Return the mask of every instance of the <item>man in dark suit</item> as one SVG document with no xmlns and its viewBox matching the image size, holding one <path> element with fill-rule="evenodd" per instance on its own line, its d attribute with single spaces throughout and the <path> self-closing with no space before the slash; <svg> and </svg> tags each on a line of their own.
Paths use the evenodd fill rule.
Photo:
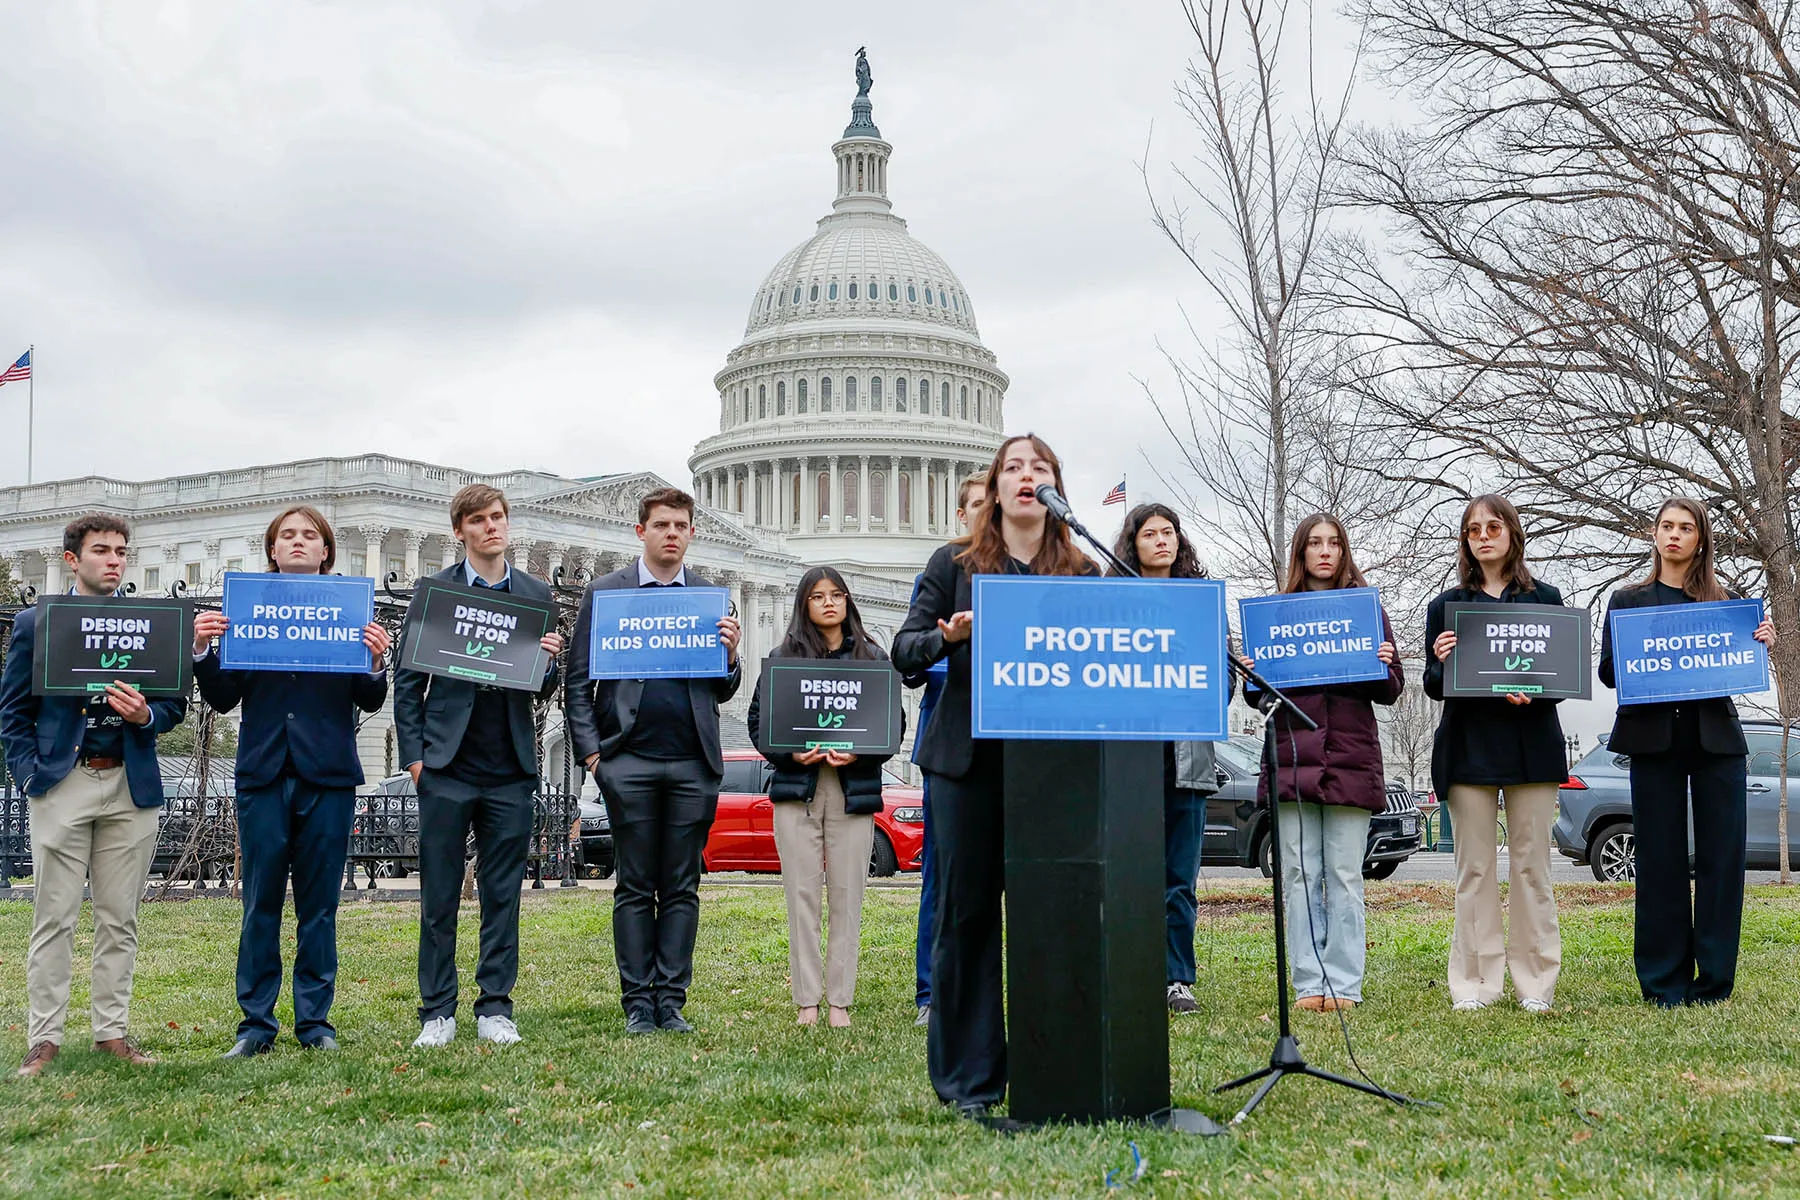
<svg viewBox="0 0 1800 1200">
<path fill-rule="evenodd" d="M 91 888 L 94 919 L 91 998 L 92 1032 L 96 1049 L 141 1066 L 154 1062 L 126 1037 L 137 942 L 137 908 L 153 858 L 163 794 L 155 738 L 181 722 L 187 707 L 186 697 L 148 699 L 119 680 L 88 700 L 32 694 L 36 610 L 28 608 L 17 615 L 0 686 L 0 739 L 4 740 L 8 769 L 29 800 L 34 878 L 33 926 L 26 958 L 28 1005 L 27 1055 L 18 1074 L 34 1078 L 59 1054 L 71 984 L 74 935 L 85 888 Z M 69 523 L 64 532 L 64 561 L 74 576 L 73 594 L 104 597 L 119 591 L 130 532 L 121 518 L 92 513 Z"/>
<path fill-rule="evenodd" d="M 195 616 L 195 679 L 203 699 L 221 714 L 243 704 L 236 768 L 236 808 L 242 868 L 244 914 L 238 949 L 236 987 L 243 1018 L 227 1058 L 249 1057 L 269 1051 L 278 1030 L 274 1012 L 282 977 L 280 946 L 283 907 L 291 873 L 296 911 L 296 947 L 293 988 L 296 1038 L 309 1049 L 337 1049 L 335 1030 L 329 1020 L 337 966 L 336 917 L 354 807 L 354 789 L 365 781 L 356 743 L 357 711 L 378 712 L 387 696 L 386 654 L 390 636 L 377 622 L 364 626 L 361 637 L 371 656 L 369 673 L 224 670 L 211 641 L 229 629 L 225 614 L 210 610 Z M 265 533 L 265 554 L 269 571 L 303 575 L 329 574 L 335 561 L 335 540 L 326 518 L 310 505 L 295 505 L 274 518 Z"/>
<path fill-rule="evenodd" d="M 533 824 L 538 768 L 532 694 L 525 691 L 472 683 L 400 667 L 395 671 L 395 719 L 399 752 L 419 792 L 421 916 L 419 963 L 421 1033 L 415 1047 L 445 1046 L 454 1038 L 458 989 L 455 946 L 465 847 L 471 828 L 475 838 L 481 919 L 477 981 L 481 991 L 474 1007 L 479 1038 L 502 1046 L 519 1042 L 510 994 L 518 969 L 520 893 Z M 450 524 L 467 557 L 433 578 L 480 588 L 493 588 L 547 604 L 552 598 L 547 584 L 512 568 L 505 558 L 509 543 L 509 507 L 502 491 L 471 483 L 452 499 Z M 541 641 L 551 661 L 535 698 L 548 699 L 560 682 L 554 657 L 563 649 L 560 635 L 551 631 Z"/>
<path fill-rule="evenodd" d="M 573 747 L 596 776 L 608 807 L 617 859 L 613 928 L 627 1033 L 692 1032 L 682 1013 L 691 980 L 703 852 L 715 813 L 723 773 L 718 708 L 741 684 L 738 622 L 729 615 L 718 622 L 720 640 L 726 647 L 729 673 L 723 677 L 593 681 L 588 678 L 592 599 L 596 591 L 645 587 L 712 586 L 683 565 L 694 531 L 695 499 L 678 489 L 664 487 L 642 498 L 636 532 L 644 546 L 638 562 L 592 582 L 584 593 L 571 651 L 566 709 Z"/>
</svg>

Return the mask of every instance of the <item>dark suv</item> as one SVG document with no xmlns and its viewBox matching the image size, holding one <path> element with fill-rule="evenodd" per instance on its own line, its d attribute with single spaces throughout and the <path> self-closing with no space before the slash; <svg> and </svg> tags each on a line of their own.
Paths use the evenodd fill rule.
<svg viewBox="0 0 1800 1200">
<path fill-rule="evenodd" d="M 1202 866 L 1259 866 L 1265 876 L 1272 876 L 1268 811 L 1256 803 L 1261 741 L 1238 740 L 1215 743 L 1220 790 L 1208 799 Z M 1372 816 L 1363 869 L 1365 878 L 1384 879 L 1392 875 L 1401 863 L 1421 849 L 1421 824 L 1416 800 L 1409 788 L 1390 780 L 1386 787 L 1386 810 Z"/>
<path fill-rule="evenodd" d="M 1596 879 L 1605 882 L 1635 880 L 1635 843 L 1629 782 L 1629 757 L 1608 751 L 1604 739 L 1576 764 L 1559 793 L 1559 814 L 1551 835 L 1558 851 L 1575 862 L 1589 865 Z M 1747 824 L 1747 866 L 1754 869 L 1777 869 L 1779 865 L 1778 828 L 1782 730 L 1779 721 L 1749 720 L 1742 722 L 1748 747 Z M 1792 728 L 1789 739 L 1790 803 L 1800 808 L 1800 728 Z M 1800 860 L 1800 820 L 1789 819 L 1789 856 Z"/>
</svg>

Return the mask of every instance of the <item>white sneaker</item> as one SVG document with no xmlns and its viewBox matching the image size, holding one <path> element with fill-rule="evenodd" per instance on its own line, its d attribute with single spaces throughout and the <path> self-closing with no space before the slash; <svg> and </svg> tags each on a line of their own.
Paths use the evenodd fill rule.
<svg viewBox="0 0 1800 1200">
<path fill-rule="evenodd" d="M 500 1045 L 509 1045 L 521 1042 L 522 1038 L 513 1020 L 503 1015 L 478 1016 L 477 1025 L 478 1039 Z"/>
<path fill-rule="evenodd" d="M 1485 1003 L 1477 999 L 1470 998 L 1455 1002 L 1452 1007 L 1453 1012 L 1469 1012 L 1481 1010 L 1487 1007 Z"/>
<path fill-rule="evenodd" d="M 1552 1005 L 1543 999 L 1534 997 L 1528 997 L 1518 1000 L 1520 1008 L 1529 1013 L 1540 1015 L 1545 1015 L 1551 1013 Z"/>
<path fill-rule="evenodd" d="M 414 1048 L 433 1048 L 446 1046 L 454 1039 L 456 1028 L 455 1017 L 440 1017 L 424 1022 L 421 1032 L 412 1044 Z"/>
</svg>

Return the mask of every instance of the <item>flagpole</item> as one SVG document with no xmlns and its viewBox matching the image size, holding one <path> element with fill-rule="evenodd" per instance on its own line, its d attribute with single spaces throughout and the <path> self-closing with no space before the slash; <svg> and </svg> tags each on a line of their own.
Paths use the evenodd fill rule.
<svg viewBox="0 0 1800 1200">
<path fill-rule="evenodd" d="M 33 483 L 34 415 L 34 392 L 37 363 L 34 344 L 27 347 L 31 368 L 27 378 L 28 386 L 28 427 L 27 450 L 27 484 Z"/>
</svg>

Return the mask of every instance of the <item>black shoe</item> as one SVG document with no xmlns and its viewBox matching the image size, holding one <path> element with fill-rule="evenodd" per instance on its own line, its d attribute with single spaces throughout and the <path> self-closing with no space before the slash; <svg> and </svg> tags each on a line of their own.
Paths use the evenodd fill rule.
<svg viewBox="0 0 1800 1200">
<path fill-rule="evenodd" d="M 239 1058 L 248 1058 L 269 1053 L 272 1047 L 269 1041 L 250 1038 L 239 1038 L 234 1045 L 221 1056 L 226 1059 Z"/>
<path fill-rule="evenodd" d="M 303 1043 L 304 1049 L 324 1051 L 335 1051 L 339 1049 L 339 1044 L 333 1035 L 327 1034 L 311 1042 Z"/>
<path fill-rule="evenodd" d="M 649 1012 L 645 1010 L 635 1010 L 627 1014 L 625 1029 L 627 1034 L 649 1034 L 657 1031 L 658 1025 Z"/>
<path fill-rule="evenodd" d="M 957 1104 L 956 1108 L 958 1116 L 966 1120 L 979 1122 L 985 1120 L 989 1114 L 989 1106 L 986 1102 L 971 1101 Z"/>
<path fill-rule="evenodd" d="M 684 1034 L 694 1033 L 694 1027 L 683 1018 L 680 1008 L 670 1007 L 662 1010 L 658 1016 L 657 1026 L 661 1031 Z"/>
</svg>

